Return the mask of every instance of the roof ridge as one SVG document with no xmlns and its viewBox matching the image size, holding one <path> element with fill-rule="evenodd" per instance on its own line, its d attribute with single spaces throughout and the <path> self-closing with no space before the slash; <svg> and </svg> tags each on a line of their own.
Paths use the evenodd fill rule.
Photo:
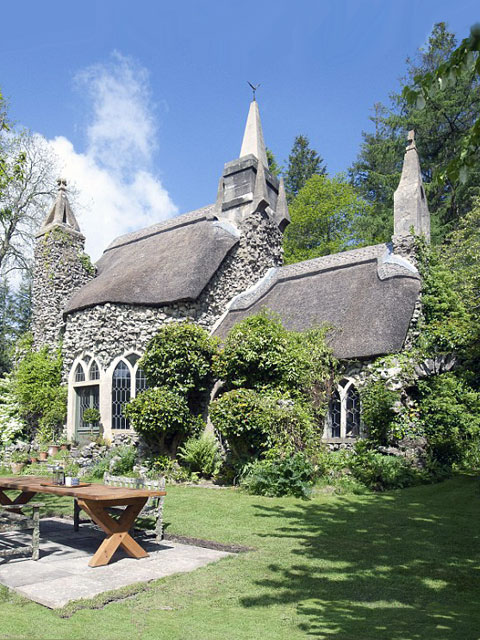
<svg viewBox="0 0 480 640">
<path fill-rule="evenodd" d="M 275 286 L 278 282 L 320 272 L 321 271 L 344 266 L 361 262 L 377 260 L 386 250 L 387 244 L 379 244 L 321 257 L 279 267 L 273 271 L 271 270 L 252 287 L 245 292 L 237 295 L 231 302 L 230 310 L 237 310 L 244 309 L 262 298 L 269 290 Z"/>
<path fill-rule="evenodd" d="M 362 247 L 346 251 L 319 257 L 287 265 L 280 267 L 278 277 L 283 279 L 295 276 L 303 275 L 329 269 L 333 267 L 349 265 L 359 261 L 372 260 L 377 259 L 387 248 L 387 243 L 380 244 Z"/>
<path fill-rule="evenodd" d="M 141 229 L 121 235 L 114 239 L 104 251 L 104 253 L 116 248 L 156 235 L 165 231 L 195 223 L 207 218 L 208 212 L 214 208 L 214 203 L 200 208 L 168 219 Z"/>
</svg>

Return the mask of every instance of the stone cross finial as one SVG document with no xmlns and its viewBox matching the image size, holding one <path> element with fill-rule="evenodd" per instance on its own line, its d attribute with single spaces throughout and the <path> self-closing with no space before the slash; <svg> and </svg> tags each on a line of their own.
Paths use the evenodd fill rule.
<svg viewBox="0 0 480 640">
<path fill-rule="evenodd" d="M 65 191 L 66 189 L 67 184 L 67 180 L 64 178 L 58 178 L 57 180 L 58 190 L 61 191 Z"/>
<path fill-rule="evenodd" d="M 414 131 L 413 129 L 408 132 L 407 142 L 407 146 L 406 148 L 407 150 L 414 147 L 415 145 L 415 129 Z"/>
</svg>

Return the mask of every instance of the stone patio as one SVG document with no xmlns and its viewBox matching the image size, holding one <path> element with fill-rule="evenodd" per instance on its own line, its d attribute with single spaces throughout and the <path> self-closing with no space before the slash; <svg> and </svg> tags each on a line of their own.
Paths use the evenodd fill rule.
<svg viewBox="0 0 480 640">
<path fill-rule="evenodd" d="M 121 551 L 117 552 L 109 566 L 90 568 L 87 564 L 105 535 L 90 525 L 83 525 L 76 534 L 71 522 L 60 518 L 49 518 L 41 520 L 40 560 L 36 561 L 23 557 L 16 557 L 6 561 L 0 558 L 0 583 L 36 602 L 50 608 L 61 608 L 69 602 L 84 598 L 91 598 L 101 593 L 137 583 L 154 580 L 174 574 L 189 572 L 232 554 L 226 552 L 168 541 L 157 544 L 152 534 L 144 533 L 135 536 L 150 555 L 143 559 L 131 559 Z M 28 541 L 28 532 L 24 537 L 23 532 L 1 533 L 0 546 L 13 546 L 23 540 Z"/>
</svg>

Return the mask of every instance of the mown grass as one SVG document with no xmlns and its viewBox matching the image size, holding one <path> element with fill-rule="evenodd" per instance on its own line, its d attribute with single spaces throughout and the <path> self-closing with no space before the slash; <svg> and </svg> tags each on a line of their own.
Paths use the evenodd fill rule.
<svg viewBox="0 0 480 640">
<path fill-rule="evenodd" d="M 111 597 L 82 604 L 90 608 L 54 612 L 4 591 L 0 592 L 0 638 L 131 640 L 135 639 L 206 640 L 328 638 L 347 640 L 480 639 L 480 481 L 474 476 L 460 476 L 436 485 L 423 486 L 382 494 L 338 496 L 318 493 L 310 502 L 291 498 L 273 499 L 250 496 L 234 490 L 215 490 L 169 486 L 165 512 L 168 532 L 253 547 L 255 551 L 236 555 L 194 572 L 155 581 L 137 593 L 133 590 L 118 594 L 123 599 L 105 604 Z M 48 511 L 71 511 L 70 502 L 45 495 Z"/>
</svg>

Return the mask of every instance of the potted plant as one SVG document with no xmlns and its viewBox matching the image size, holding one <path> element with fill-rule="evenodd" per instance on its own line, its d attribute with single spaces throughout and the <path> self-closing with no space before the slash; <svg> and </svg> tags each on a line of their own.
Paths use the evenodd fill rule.
<svg viewBox="0 0 480 640">
<path fill-rule="evenodd" d="M 94 428 L 99 422 L 101 417 L 98 409 L 93 407 L 84 410 L 83 415 L 83 422 L 90 425 L 90 436 L 92 440 L 99 434 L 94 433 Z"/>
<path fill-rule="evenodd" d="M 46 461 L 48 456 L 49 444 L 53 438 L 53 430 L 49 426 L 42 424 L 37 430 L 36 439 L 38 443 L 39 452 L 38 457 L 40 461 Z"/>
<path fill-rule="evenodd" d="M 68 440 L 65 436 L 62 436 L 58 441 L 59 447 L 60 445 L 60 450 L 65 451 L 69 450 L 70 446 L 70 444 Z"/>
<path fill-rule="evenodd" d="M 54 442 L 51 442 L 48 447 L 47 454 L 48 452 L 48 456 L 53 456 L 57 454 L 60 449 L 60 445 Z"/>
<path fill-rule="evenodd" d="M 29 460 L 28 454 L 24 451 L 14 451 L 10 458 L 11 469 L 13 473 L 17 474 L 21 473 L 22 470 Z"/>
</svg>

